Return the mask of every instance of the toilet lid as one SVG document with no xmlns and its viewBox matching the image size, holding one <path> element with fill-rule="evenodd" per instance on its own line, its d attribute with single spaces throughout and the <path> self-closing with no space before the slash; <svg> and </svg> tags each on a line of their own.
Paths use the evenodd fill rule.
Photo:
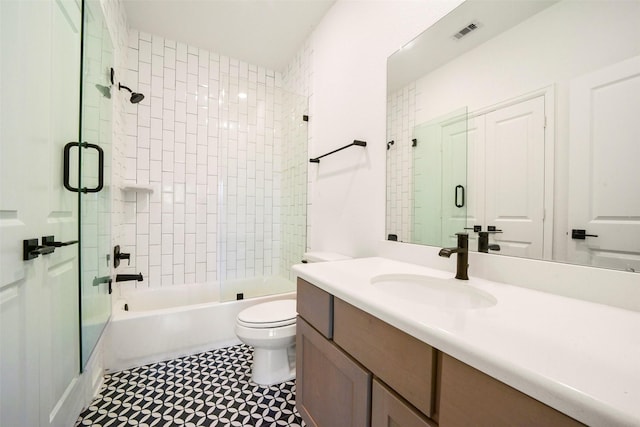
<svg viewBox="0 0 640 427">
<path fill-rule="evenodd" d="M 250 307 L 240 312 L 238 316 L 238 322 L 248 327 L 263 328 L 285 326 L 295 323 L 297 314 L 296 309 L 296 300 L 290 299 L 285 300 L 279 300 L 258 304 Z"/>
</svg>

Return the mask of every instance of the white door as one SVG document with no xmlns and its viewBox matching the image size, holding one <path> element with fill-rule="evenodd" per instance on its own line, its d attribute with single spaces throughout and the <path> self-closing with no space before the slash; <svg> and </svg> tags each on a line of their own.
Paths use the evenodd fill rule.
<svg viewBox="0 0 640 427">
<path fill-rule="evenodd" d="M 469 238 L 469 248 L 476 251 L 478 234 L 473 231 L 473 226 L 481 226 L 486 232 L 485 208 L 485 115 L 473 117 L 468 119 L 467 140 L 467 165 L 466 212 L 467 216 L 466 227 L 471 229 L 468 230 Z"/>
<path fill-rule="evenodd" d="M 62 148 L 66 142 L 77 140 L 79 126 L 78 115 L 79 91 L 80 5 L 72 0 L 52 2 L 0 2 L 2 62 L 0 66 L 0 136 L 0 426 L 72 425 L 79 401 L 74 394 L 79 371 L 78 336 L 78 245 L 57 248 L 54 253 L 23 262 L 23 240 L 53 235 L 56 241 L 76 240 L 78 236 L 77 195 L 62 189 Z"/>
<path fill-rule="evenodd" d="M 486 114 L 486 135 L 485 139 L 486 151 L 485 174 L 485 222 L 487 226 L 494 226 L 503 232 L 494 235 L 494 239 L 500 246 L 500 254 L 539 259 L 543 259 L 544 213 L 544 128 L 545 124 L 544 97 L 539 97 L 518 103 Z"/>
<path fill-rule="evenodd" d="M 640 109 L 640 57 L 636 57 L 574 79 L 570 88 L 570 153 L 569 256 L 569 260 L 583 264 L 636 271 L 640 271 L 640 155 L 640 126 L 630 124 L 637 122 Z M 571 229 L 584 230 L 589 236 L 584 239 L 572 239 Z"/>
</svg>

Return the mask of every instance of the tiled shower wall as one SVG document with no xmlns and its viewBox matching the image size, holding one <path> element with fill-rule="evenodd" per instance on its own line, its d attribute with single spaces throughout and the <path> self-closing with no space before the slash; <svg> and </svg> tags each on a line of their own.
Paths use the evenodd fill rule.
<svg viewBox="0 0 640 427">
<path fill-rule="evenodd" d="M 412 176 L 413 172 L 412 147 L 413 129 L 415 125 L 416 97 L 416 87 L 414 82 L 396 91 L 388 96 L 387 107 L 387 142 L 394 141 L 387 151 L 386 228 L 386 235 L 396 234 L 399 241 L 411 242 L 412 224 Z"/>
<path fill-rule="evenodd" d="M 126 128 L 127 111 L 130 111 L 130 105 L 124 96 L 113 96 L 112 122 L 111 126 L 112 130 L 111 149 L 112 153 L 111 160 L 111 204 L 110 208 L 111 216 L 111 246 L 119 243 L 122 239 L 123 231 L 121 225 L 123 221 L 124 205 L 123 195 L 115 189 L 120 187 L 124 179 L 125 172 Z M 113 65 L 116 76 L 126 75 L 128 69 L 127 65 L 128 27 L 125 10 L 120 0 L 100 0 L 113 45 Z"/>
<path fill-rule="evenodd" d="M 128 55 L 129 73 L 123 82 L 146 97 L 127 116 L 126 180 L 153 191 L 125 191 L 125 220 L 122 247 L 134 255 L 131 267 L 121 272 L 142 272 L 147 286 L 154 286 L 211 281 L 259 276 L 288 275 L 282 268 L 282 170 L 291 163 L 282 160 L 283 100 L 289 96 L 283 93 L 280 73 L 157 36 L 130 30 Z"/>
</svg>

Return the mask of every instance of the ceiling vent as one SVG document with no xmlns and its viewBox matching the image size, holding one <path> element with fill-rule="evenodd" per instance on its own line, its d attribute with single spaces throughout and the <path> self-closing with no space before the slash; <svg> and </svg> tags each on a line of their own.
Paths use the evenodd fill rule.
<svg viewBox="0 0 640 427">
<path fill-rule="evenodd" d="M 458 32 L 453 35 L 453 38 L 459 40 L 471 33 L 473 31 L 477 29 L 481 26 L 479 22 L 475 21 L 468 25 L 458 31 Z"/>
</svg>

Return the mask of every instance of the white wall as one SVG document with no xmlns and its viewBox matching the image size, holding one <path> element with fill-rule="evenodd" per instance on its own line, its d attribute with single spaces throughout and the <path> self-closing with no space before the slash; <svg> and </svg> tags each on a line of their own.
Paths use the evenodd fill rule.
<svg viewBox="0 0 640 427">
<path fill-rule="evenodd" d="M 375 253 L 374 243 L 385 237 L 386 103 L 386 58 L 460 3 L 460 1 L 358 1 L 340 0 L 332 7 L 310 38 L 314 53 L 312 85 L 314 95 L 311 102 L 311 140 L 309 155 L 315 157 L 351 142 L 355 139 L 368 141 L 367 148 L 353 147 L 321 160 L 320 164 L 311 164 L 309 169 L 311 205 L 308 216 L 310 227 L 310 247 L 314 250 L 331 250 L 354 256 L 365 256 Z"/>
</svg>

